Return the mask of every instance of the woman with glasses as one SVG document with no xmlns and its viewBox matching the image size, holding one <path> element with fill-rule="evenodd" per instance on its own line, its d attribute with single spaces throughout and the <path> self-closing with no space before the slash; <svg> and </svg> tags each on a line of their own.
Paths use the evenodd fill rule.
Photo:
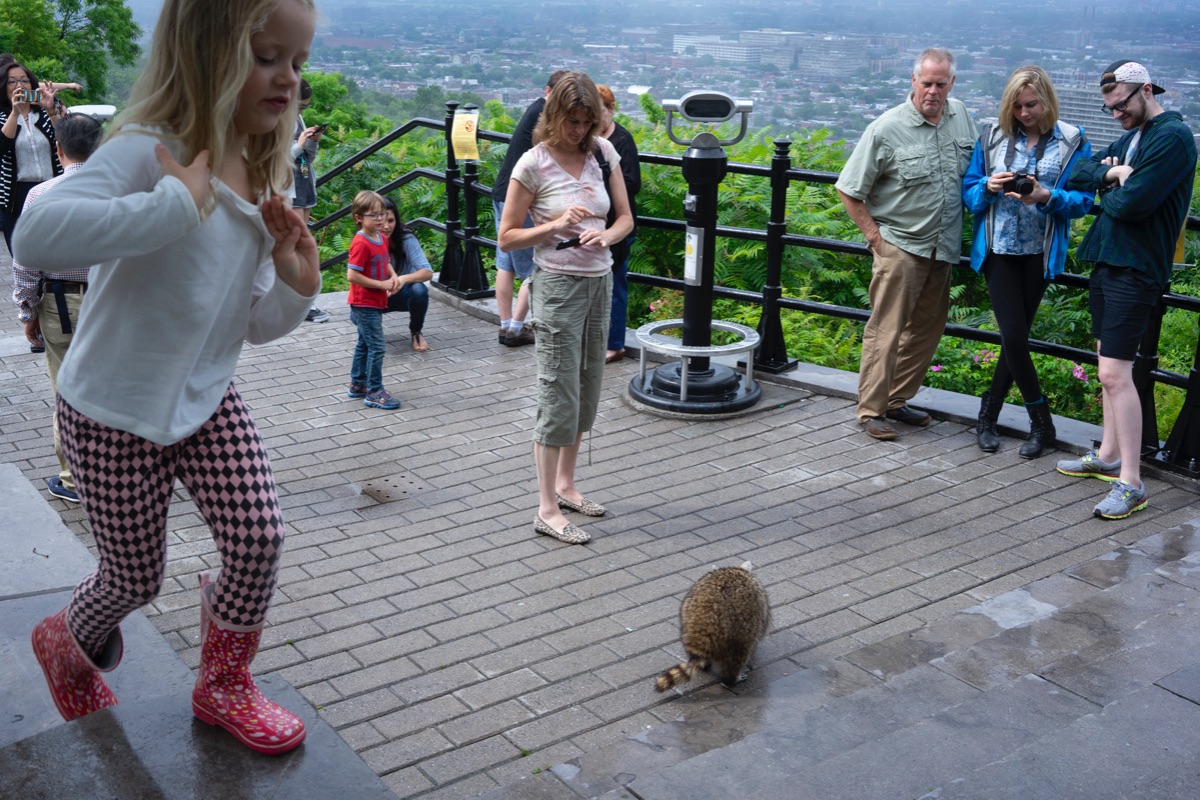
<svg viewBox="0 0 1200 800">
<path fill-rule="evenodd" d="M 0 99 L 0 168 L 0 223 L 6 244 L 11 254 L 11 237 L 29 191 L 38 184 L 63 172 L 57 156 L 54 128 L 58 118 L 52 84 L 39 84 L 34 74 L 20 63 L 10 62 L 6 65 L 0 64 L 6 83 L 5 90 Z"/>
<path fill-rule="evenodd" d="M 1070 221 L 1089 212 L 1094 198 L 1089 193 L 1066 190 L 1067 181 L 1076 160 L 1091 156 L 1091 147 L 1082 129 L 1060 121 L 1057 95 L 1047 73 L 1038 66 L 1023 66 L 1011 74 L 1001 97 L 998 122 L 984 124 L 963 183 L 964 208 L 975 215 L 971 266 L 985 277 L 1002 341 L 1000 357 L 996 361 L 990 387 L 982 396 L 977 428 L 978 447 L 986 452 L 996 452 L 1000 446 L 995 423 L 1014 380 L 1020 392 L 1030 419 L 1030 435 L 1017 454 L 1026 459 L 1037 458 L 1056 438 L 1051 412 L 1042 391 L 1029 349 L 1029 336 L 1037 310 L 1050 280 L 1063 271 L 1067 255 Z"/>
</svg>

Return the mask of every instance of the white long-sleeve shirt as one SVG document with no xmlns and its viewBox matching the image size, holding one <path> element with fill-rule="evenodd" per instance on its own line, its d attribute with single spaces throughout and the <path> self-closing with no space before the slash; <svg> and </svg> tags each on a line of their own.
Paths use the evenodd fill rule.
<svg viewBox="0 0 1200 800">
<path fill-rule="evenodd" d="M 76 334 L 58 375 L 58 393 L 76 410 L 101 423 L 168 446 L 199 430 L 219 405 L 232 378 L 243 342 L 264 343 L 286 334 L 302 321 L 316 296 L 303 297 L 277 278 L 270 254 L 274 244 L 258 209 L 216 180 L 217 207 L 203 223 L 184 183 L 162 174 L 153 146 L 162 140 L 180 160 L 178 146 L 147 129 L 119 134 L 103 145 L 74 177 L 50 190 L 22 216 L 14 236 L 14 256 L 27 267 L 54 272 L 93 264 Z"/>
</svg>

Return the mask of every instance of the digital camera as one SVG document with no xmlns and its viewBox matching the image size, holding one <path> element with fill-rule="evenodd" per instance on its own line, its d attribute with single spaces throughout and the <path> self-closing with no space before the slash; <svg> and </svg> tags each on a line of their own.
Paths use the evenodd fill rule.
<svg viewBox="0 0 1200 800">
<path fill-rule="evenodd" d="M 22 99 L 27 103 L 36 103 L 40 102 L 41 96 L 39 89 L 28 89 L 22 91 Z"/>
<path fill-rule="evenodd" d="M 1035 187 L 1035 183 L 1032 177 L 1027 173 L 1018 171 L 1014 173 L 1011 179 L 1004 183 L 1002 188 L 1005 193 L 1016 193 L 1024 196 L 1032 193 Z"/>
</svg>

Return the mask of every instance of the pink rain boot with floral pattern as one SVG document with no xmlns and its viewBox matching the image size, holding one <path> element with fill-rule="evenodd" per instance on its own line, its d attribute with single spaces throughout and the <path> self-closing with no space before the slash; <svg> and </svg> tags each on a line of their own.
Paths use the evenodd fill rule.
<svg viewBox="0 0 1200 800">
<path fill-rule="evenodd" d="M 57 709 L 64 719 L 69 721 L 117 704 L 117 700 L 99 673 L 113 671 L 120 661 L 123 653 L 123 641 L 119 628 L 109 635 L 97 664 L 85 654 L 68 628 L 66 622 L 67 608 L 45 619 L 35 627 L 32 636 L 33 651 L 42 669 Z"/>
<path fill-rule="evenodd" d="M 261 629 L 248 631 L 231 630 L 213 616 L 208 606 L 210 580 L 201 577 L 202 646 L 199 675 L 193 693 L 193 713 L 201 721 L 210 725 L 219 725 L 252 750 L 265 754 L 283 754 L 302 744 L 306 734 L 304 723 L 295 715 L 267 699 L 255 685 L 249 667 L 256 654 L 261 636 Z"/>
</svg>

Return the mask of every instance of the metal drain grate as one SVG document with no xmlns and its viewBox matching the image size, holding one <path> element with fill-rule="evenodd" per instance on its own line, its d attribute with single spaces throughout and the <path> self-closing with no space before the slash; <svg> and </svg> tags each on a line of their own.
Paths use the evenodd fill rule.
<svg viewBox="0 0 1200 800">
<path fill-rule="evenodd" d="M 415 477 L 403 474 L 395 476 L 373 479 L 362 484 L 362 492 L 372 498 L 379 503 L 385 503 L 407 498 L 414 494 L 422 488 Z"/>
</svg>

